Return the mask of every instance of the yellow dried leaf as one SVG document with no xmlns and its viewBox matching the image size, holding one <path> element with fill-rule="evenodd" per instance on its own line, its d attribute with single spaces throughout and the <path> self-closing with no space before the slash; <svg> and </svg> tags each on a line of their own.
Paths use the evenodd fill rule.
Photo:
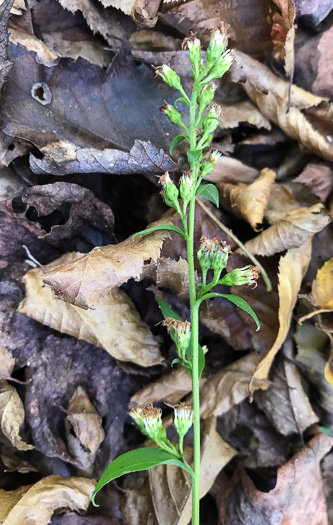
<svg viewBox="0 0 333 525">
<path fill-rule="evenodd" d="M 291 211 L 276 223 L 256 237 L 247 242 L 245 246 L 250 253 L 265 256 L 269 256 L 283 251 L 287 249 L 296 248 L 303 245 L 307 240 L 320 231 L 330 222 L 330 219 L 321 203 L 317 203 L 309 208 L 301 207 Z"/>
<path fill-rule="evenodd" d="M 63 265 L 47 273 L 43 281 L 50 285 L 63 300 L 85 309 L 95 307 L 99 300 L 113 288 L 122 284 L 131 278 L 139 278 L 146 262 L 152 260 L 157 261 L 164 239 L 169 236 L 169 232 L 165 230 L 159 230 L 150 234 L 136 237 L 133 241 L 132 237 L 116 245 L 110 245 L 103 247 L 96 247 L 91 252 L 68 264 Z M 159 220 L 149 225 L 151 227 L 172 222 L 175 211 L 171 210 Z"/>
<path fill-rule="evenodd" d="M 280 259 L 279 266 L 279 284 L 278 288 L 279 296 L 279 310 L 278 314 L 279 320 L 279 330 L 275 341 L 272 347 L 259 364 L 252 378 L 252 385 L 254 380 L 267 379 L 273 360 L 286 338 L 289 330 L 293 312 L 301 284 L 309 264 L 311 257 L 311 239 L 308 239 L 302 246 L 288 250 L 285 256 Z"/>
<path fill-rule="evenodd" d="M 243 184 L 217 184 L 220 196 L 220 201 L 223 206 L 237 216 L 246 220 L 256 232 L 262 223 L 264 215 L 264 211 L 268 203 L 270 195 L 271 188 L 275 180 L 276 175 L 272 170 L 265 168 L 261 173 L 257 179 L 249 185 Z"/>
<path fill-rule="evenodd" d="M 317 271 L 316 277 L 312 284 L 312 291 L 311 296 L 315 305 L 322 309 L 333 309 L 333 258 L 329 259 L 331 260 L 325 262 L 323 266 Z"/>
<path fill-rule="evenodd" d="M 8 491 L 0 490 L 0 523 L 3 525 L 18 525 L 22 524 L 37 525 L 46 525 L 50 523 L 52 516 L 56 510 L 60 510 L 69 509 L 75 511 L 85 511 L 88 507 L 90 502 L 90 498 L 95 486 L 94 480 L 77 477 L 71 477 L 65 478 L 59 475 L 51 475 L 41 480 L 35 484 L 21 487 L 17 490 Z"/>
<path fill-rule="evenodd" d="M 123 290 L 116 288 L 111 289 L 101 300 L 95 310 L 86 310 L 57 299 L 51 288 L 43 284 L 43 271 L 37 268 L 29 271 L 23 278 L 25 285 L 26 295 L 19 307 L 19 312 L 32 318 L 54 329 L 86 341 L 105 350 L 115 358 L 122 361 L 133 362 L 142 366 L 149 366 L 159 364 L 164 361 L 159 350 L 159 344 L 147 325 L 142 320 L 130 299 Z M 47 269 L 57 263 L 55 260 Z M 59 261 L 66 258 L 62 257 Z"/>
<path fill-rule="evenodd" d="M 6 381 L 1 379 L 0 384 L 0 421 L 1 429 L 3 433 L 13 446 L 20 450 L 31 450 L 35 446 L 25 443 L 19 435 L 20 427 L 24 420 L 24 409 L 23 404 L 15 388 Z"/>
<path fill-rule="evenodd" d="M 325 378 L 329 384 L 333 386 L 333 358 L 329 359 L 325 366 L 325 373 L 324 371 Z"/>
</svg>

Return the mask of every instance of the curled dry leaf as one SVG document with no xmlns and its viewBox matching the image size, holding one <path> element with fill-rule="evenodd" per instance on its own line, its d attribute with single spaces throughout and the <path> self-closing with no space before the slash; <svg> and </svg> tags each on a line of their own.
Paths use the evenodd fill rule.
<svg viewBox="0 0 333 525">
<path fill-rule="evenodd" d="M 278 288 L 279 296 L 279 330 L 275 341 L 272 347 L 257 367 L 253 375 L 252 380 L 263 379 L 267 379 L 274 358 L 285 340 L 289 330 L 293 312 L 301 284 L 311 259 L 311 239 L 308 239 L 303 245 L 297 248 L 290 249 L 280 260 L 279 265 L 279 284 Z"/>
<path fill-rule="evenodd" d="M 240 463 L 229 485 L 220 493 L 219 504 L 219 525 L 246 525 L 250 523 L 271 524 L 300 524 L 307 523 L 313 525 L 328 525 L 327 511 L 320 465 L 320 461 L 329 451 L 333 445 L 333 438 L 323 434 L 318 434 L 284 465 L 278 469 L 276 485 L 265 492 L 258 490 Z"/>
<path fill-rule="evenodd" d="M 32 472 L 37 472 L 37 469 L 34 467 L 27 461 L 23 459 L 16 456 L 11 448 L 4 445 L 2 445 L 1 450 L 1 460 L 5 467 L 6 467 L 5 472 L 18 472 L 21 474 Z"/>
<path fill-rule="evenodd" d="M 153 525 L 168 523 L 168 525 L 187 525 L 190 521 L 192 512 L 191 507 L 191 483 L 188 475 L 182 469 L 168 465 L 161 465 L 149 470 L 149 493 L 146 485 L 140 490 L 126 490 L 123 512 L 127 524 L 146 523 Z M 211 489 L 216 477 L 221 470 L 235 455 L 236 451 L 222 439 L 216 430 L 216 418 L 212 417 L 202 422 L 201 435 L 201 472 L 200 499 Z M 187 461 L 191 464 L 192 449 L 185 448 L 185 454 Z M 143 516 L 149 516 L 149 520 L 144 522 L 142 520 Z"/>
<path fill-rule="evenodd" d="M 10 378 L 15 365 L 15 360 L 10 351 L 2 347 L 0 347 L 0 380 L 4 379 L 8 379 Z"/>
<path fill-rule="evenodd" d="M 328 309 L 333 310 L 333 258 L 329 259 L 331 260 L 325 262 L 323 266 L 318 270 L 316 277 L 312 284 L 312 291 L 311 295 L 314 303 L 317 307 L 324 309 Z"/>
<path fill-rule="evenodd" d="M 45 43 L 34 35 L 25 30 L 12 20 L 9 25 L 10 33 L 10 42 L 15 45 L 21 45 L 25 47 L 30 51 L 32 51 L 36 53 L 38 61 L 45 66 L 50 67 L 56 64 L 59 59 L 57 55 L 45 45 Z"/>
<path fill-rule="evenodd" d="M 219 191 L 221 204 L 227 209 L 232 212 L 237 216 L 245 219 L 252 227 L 256 232 L 263 221 L 264 211 L 269 199 L 271 187 L 275 181 L 276 173 L 269 169 L 264 169 L 256 180 L 249 185 L 243 184 L 218 184 L 217 186 Z"/>
<path fill-rule="evenodd" d="M 4 525 L 16 525 L 26 523 L 30 525 L 45 525 L 49 524 L 54 513 L 58 510 L 70 509 L 76 511 L 85 511 L 88 507 L 90 503 L 90 498 L 95 486 L 95 481 L 80 477 L 71 477 L 65 478 L 58 475 L 51 475 L 41 480 L 33 485 L 23 486 L 16 490 L 8 491 L 0 490 L 0 522 Z"/>
<path fill-rule="evenodd" d="M 144 267 L 141 278 L 152 278 L 158 287 L 171 287 L 182 300 L 189 297 L 189 282 L 187 261 L 181 257 L 177 260 L 169 258 L 161 257 L 157 263 L 152 263 Z"/>
<path fill-rule="evenodd" d="M 11 443 L 15 447 L 20 450 L 30 450 L 34 448 L 34 446 L 25 442 L 20 436 L 19 432 L 25 416 L 23 404 L 15 388 L 6 381 L 4 380 L 0 380 L 0 423 L 2 432 Z"/>
<path fill-rule="evenodd" d="M 144 366 L 160 364 L 163 360 L 159 350 L 159 344 L 152 334 L 149 328 L 142 320 L 129 297 L 121 290 L 116 287 L 110 290 L 101 300 L 96 309 L 85 310 L 81 308 L 57 299 L 51 288 L 43 283 L 44 274 L 41 269 L 36 268 L 29 271 L 23 278 L 25 285 L 26 295 L 19 307 L 19 312 L 30 317 L 54 329 L 90 343 L 105 350 L 114 357 L 122 361 L 132 362 Z M 47 267 L 53 267 L 58 262 L 63 263 L 71 259 L 67 254 Z"/>
<path fill-rule="evenodd" d="M 175 164 L 169 156 L 165 154 L 163 150 L 158 148 L 150 142 L 135 140 L 134 144 L 129 153 L 115 149 L 108 149 L 100 150 L 92 148 L 81 148 L 69 142 L 62 142 L 52 143 L 42 148 L 43 158 L 39 159 L 30 153 L 30 166 L 34 173 L 41 174 L 49 173 L 48 174 L 60 176 L 77 173 L 103 173 L 123 175 L 133 174 L 145 172 L 162 173 L 175 167 Z"/>
<path fill-rule="evenodd" d="M 10 12 L 14 2 L 14 0 L 4 0 L 0 6 L 0 36 L 1 40 L 0 55 L 0 90 L 4 82 L 12 65 L 12 62 L 8 60 L 7 45 L 8 47 L 8 39 L 9 35 L 7 29 L 8 20 L 10 15 Z"/>
<path fill-rule="evenodd" d="M 324 203 L 331 192 L 333 188 L 333 171 L 332 166 L 328 163 L 316 163 L 314 162 L 307 165 L 300 175 L 299 175 L 292 181 L 304 184 Z"/>
<path fill-rule="evenodd" d="M 44 277 L 44 282 L 50 285 L 63 300 L 85 309 L 95 307 L 99 300 L 113 288 L 122 284 L 131 278 L 140 278 L 146 261 L 158 260 L 164 239 L 170 235 L 167 230 L 158 230 L 150 234 L 136 237 L 133 241 L 132 236 L 121 243 L 104 247 L 96 247 L 89 253 L 69 264 L 65 264 L 54 270 L 46 273 Z M 174 211 L 166 213 L 160 220 L 149 225 L 149 227 L 164 225 L 171 222 L 174 215 Z"/>
<path fill-rule="evenodd" d="M 131 15 L 134 21 L 139 28 L 150 28 L 155 26 L 158 20 L 158 12 L 161 4 L 161 0 L 135 0 L 134 4 L 131 11 Z"/>
<path fill-rule="evenodd" d="M 329 160 L 333 160 L 333 145 L 325 131 L 330 125 L 332 117 L 332 108 L 328 101 L 305 91 L 293 85 L 291 89 L 290 108 L 287 112 L 289 84 L 275 75 L 265 66 L 241 52 L 235 51 L 235 63 L 231 69 L 231 77 L 234 82 L 243 82 L 244 89 L 252 101 L 255 102 L 262 114 L 281 128 L 290 137 L 301 142 L 305 146 L 317 154 Z M 312 122 L 318 122 L 319 129 Z"/>
<path fill-rule="evenodd" d="M 263 256 L 270 256 L 288 249 L 300 247 L 310 238 L 329 224 L 330 219 L 321 203 L 317 203 L 309 208 L 301 207 L 289 212 L 275 224 L 256 237 L 247 242 L 245 246 L 250 253 Z"/>
<path fill-rule="evenodd" d="M 215 183 L 229 183 L 233 184 L 238 183 L 243 183 L 248 184 L 253 182 L 259 175 L 259 171 L 256 169 L 246 165 L 237 159 L 231 157 L 223 156 L 218 158 L 216 165 L 212 173 L 205 178 L 205 179 Z"/>
<path fill-rule="evenodd" d="M 230 129 L 237 128 L 242 123 L 246 123 L 259 128 L 264 128 L 271 131 L 272 126 L 268 119 L 263 116 L 252 102 L 247 99 L 242 101 L 229 104 L 223 101 L 220 105 L 222 111 L 223 125 L 223 129 Z"/>
</svg>

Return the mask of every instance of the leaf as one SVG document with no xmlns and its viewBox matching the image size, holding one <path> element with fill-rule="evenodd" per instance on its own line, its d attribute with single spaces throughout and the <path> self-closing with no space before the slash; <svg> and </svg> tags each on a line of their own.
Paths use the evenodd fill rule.
<svg viewBox="0 0 333 525">
<path fill-rule="evenodd" d="M 190 468 L 170 453 L 161 449 L 146 447 L 130 451 L 116 458 L 105 470 L 97 484 L 92 496 L 92 502 L 94 506 L 98 506 L 95 502 L 95 497 L 96 495 L 102 487 L 111 481 L 125 474 L 149 469 L 161 464 L 167 464 L 176 466 L 184 469 L 191 477 L 192 473 Z"/>
<path fill-rule="evenodd" d="M 192 508 L 192 494 L 190 480 L 183 470 L 166 464 L 158 466 L 148 472 L 149 479 L 143 487 L 126 491 L 125 499 L 123 510 L 125 521 L 132 524 L 140 523 L 178 525 L 186 525 L 191 521 Z M 200 469 L 201 475 L 200 498 L 204 497 L 210 490 L 218 474 L 235 454 L 235 450 L 221 438 L 216 429 L 216 418 L 213 417 L 203 422 L 201 428 L 201 462 Z M 189 447 L 185 447 L 185 455 L 188 462 L 192 464 L 193 450 Z M 149 521 L 143 521 L 148 513 Z"/>
<path fill-rule="evenodd" d="M 172 139 L 169 150 L 170 155 L 172 155 L 174 148 L 178 146 L 181 142 L 187 138 L 186 136 L 182 135 L 177 135 Z M 179 98 L 181 99 L 177 99 L 182 101 L 186 100 L 183 98 Z"/>
<path fill-rule="evenodd" d="M 152 334 L 149 328 L 142 320 L 130 299 L 123 290 L 114 287 L 100 300 L 96 309 L 85 310 L 81 308 L 57 299 L 51 288 L 43 283 L 44 272 L 37 268 L 29 271 L 23 278 L 25 286 L 25 297 L 19 307 L 19 312 L 30 317 L 54 329 L 90 343 L 102 348 L 115 358 L 122 361 L 131 362 L 143 366 L 150 366 L 163 362 L 159 349 L 159 344 Z M 47 270 L 59 264 L 70 264 L 70 258 L 68 254 L 46 266 Z"/>
<path fill-rule="evenodd" d="M 8 54 L 7 50 L 8 44 L 8 39 L 9 35 L 7 29 L 8 20 L 10 15 L 10 12 L 14 2 L 14 0 L 4 0 L 0 7 L 0 38 L 1 42 L 0 53 L 0 90 L 12 66 L 12 62 L 8 58 Z"/>
<path fill-rule="evenodd" d="M 159 299 L 157 299 L 157 302 L 160 309 L 164 317 L 170 317 L 177 320 L 182 321 L 184 320 L 172 309 L 163 301 Z"/>
<path fill-rule="evenodd" d="M 311 240 L 309 239 L 302 247 L 290 249 L 280 260 L 279 265 L 279 330 L 275 342 L 269 351 L 259 364 L 253 376 L 254 379 L 266 379 L 268 375 L 275 356 L 286 338 L 289 330 L 293 312 L 295 306 L 302 281 L 308 267 L 311 257 Z"/>
<path fill-rule="evenodd" d="M 15 360 L 11 353 L 11 352 L 4 348 L 0 347 L 0 380 L 4 379 L 8 379 L 10 378 L 14 368 L 15 364 Z"/>
<path fill-rule="evenodd" d="M 324 203 L 331 192 L 333 188 L 333 172 L 332 168 L 329 163 L 323 163 L 325 162 L 317 163 L 313 162 L 308 164 L 300 174 L 292 181 L 295 182 L 302 183 L 308 187 L 312 193 L 316 195 Z"/>
<path fill-rule="evenodd" d="M 0 490 L 0 522 L 4 525 L 17 525 L 21 523 L 29 523 L 29 525 L 45 525 L 49 524 L 54 512 L 66 508 L 77 511 L 84 511 L 89 507 L 90 498 L 94 485 L 94 481 L 80 477 L 63 477 L 59 475 L 52 475 L 42 479 L 33 485 L 29 485 L 23 486 L 16 490 Z"/>
<path fill-rule="evenodd" d="M 270 256 L 288 249 L 300 247 L 316 233 L 320 231 L 331 221 L 322 204 L 316 204 L 308 208 L 301 207 L 294 210 L 285 215 L 281 220 L 245 244 L 246 248 L 250 253 L 265 256 Z"/>
<path fill-rule="evenodd" d="M 205 198 L 212 202 L 217 207 L 219 207 L 219 194 L 217 188 L 212 184 L 208 184 L 199 187 L 196 193 L 196 195 L 200 195 Z"/>
<path fill-rule="evenodd" d="M 179 366 L 169 372 L 146 386 L 134 394 L 131 399 L 131 405 L 145 405 L 150 404 L 154 399 L 154 402 L 167 402 L 170 404 L 175 404 L 191 391 L 192 387 L 192 379 L 183 367 Z"/>
<path fill-rule="evenodd" d="M 15 388 L 4 380 L 0 380 L 0 419 L 1 429 L 3 433 L 13 446 L 20 450 L 30 450 L 34 449 L 34 446 L 23 441 L 19 434 L 20 428 L 24 420 L 24 409 L 23 404 Z"/>
<path fill-rule="evenodd" d="M 151 279 L 155 282 L 157 287 L 161 288 L 166 287 L 171 288 L 179 297 L 181 299 L 186 301 L 189 296 L 189 287 L 188 268 L 187 261 L 180 257 L 179 260 L 161 257 L 158 261 L 158 263 L 153 263 L 145 266 L 141 277 L 142 279 L 147 278 Z M 164 316 L 168 318 L 168 315 Z"/>
<path fill-rule="evenodd" d="M 45 274 L 44 282 L 50 285 L 63 300 L 85 309 L 95 307 L 99 300 L 109 292 L 113 287 L 118 286 L 131 278 L 140 278 L 146 260 L 157 260 L 164 240 L 168 235 L 166 231 L 162 230 L 137 238 L 133 241 L 131 237 L 116 245 L 111 245 L 104 247 L 96 247 L 89 253 L 81 257 L 72 263 L 62 266 Z M 167 224 L 174 213 L 171 211 L 164 215 L 162 219 L 153 223 L 150 227 Z"/>
<path fill-rule="evenodd" d="M 269 201 L 271 186 L 273 185 L 276 175 L 272 170 L 265 168 L 254 182 L 248 185 L 242 184 L 238 185 L 232 184 L 218 184 L 218 188 L 222 206 L 233 213 L 238 217 L 243 218 L 250 224 L 255 231 L 258 231 L 263 221 L 264 211 Z"/>
<path fill-rule="evenodd" d="M 321 268 L 317 271 L 316 277 L 312 284 L 312 289 L 311 296 L 315 305 L 320 308 L 325 309 L 333 309 L 333 258 L 329 259 L 331 260 L 325 262 Z"/>
<path fill-rule="evenodd" d="M 238 307 L 245 311 L 247 313 L 253 318 L 256 323 L 257 327 L 257 332 L 260 328 L 260 323 L 255 313 L 248 303 L 243 299 L 240 297 L 236 295 L 230 294 L 221 294 L 213 292 L 213 293 L 206 294 L 204 297 L 208 299 L 211 298 L 216 297 L 220 297 L 225 298 L 227 299 Z"/>
<path fill-rule="evenodd" d="M 202 151 L 201 149 L 199 150 L 188 151 L 187 154 L 188 160 L 190 164 L 197 163 L 198 163 L 201 161 L 202 157 Z"/>
<path fill-rule="evenodd" d="M 179 234 L 186 240 L 186 236 L 184 232 L 179 228 L 171 224 L 167 224 L 163 225 L 158 225 L 136 233 L 132 236 L 133 241 L 137 236 L 142 236 L 160 230 L 169 230 L 174 231 Z"/>
</svg>

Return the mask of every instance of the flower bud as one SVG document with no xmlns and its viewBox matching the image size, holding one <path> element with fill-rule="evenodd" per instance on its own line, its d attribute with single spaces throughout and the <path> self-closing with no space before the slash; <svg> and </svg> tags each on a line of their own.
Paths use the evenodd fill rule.
<svg viewBox="0 0 333 525">
<path fill-rule="evenodd" d="M 200 177 L 202 178 L 210 174 L 213 170 L 216 164 L 217 160 L 221 155 L 221 153 L 216 150 L 214 150 L 209 157 L 202 166 L 201 168 Z"/>
<path fill-rule="evenodd" d="M 166 114 L 171 122 L 176 125 L 181 126 L 183 125 L 182 117 L 181 113 L 176 110 L 173 106 L 169 104 L 165 101 L 163 105 L 159 108 L 164 114 Z"/>
<path fill-rule="evenodd" d="M 207 107 L 212 101 L 214 97 L 215 89 L 212 83 L 208 83 L 204 85 L 204 86 L 201 90 L 198 96 L 198 105 L 200 109 L 201 110 Z"/>
<path fill-rule="evenodd" d="M 203 125 L 204 134 L 209 134 L 215 131 L 215 130 L 219 124 L 219 120 L 222 114 L 221 108 L 217 104 L 213 104 L 210 109 L 206 116 L 207 118 L 204 120 Z"/>
<path fill-rule="evenodd" d="M 216 274 L 220 274 L 227 264 L 228 258 L 230 251 L 230 246 L 226 245 L 226 243 L 220 243 L 218 249 L 213 253 L 212 260 L 212 268 Z"/>
<path fill-rule="evenodd" d="M 211 67 L 214 63 L 222 54 L 226 46 L 228 41 L 226 33 L 227 26 L 221 26 L 221 28 L 212 33 L 211 40 L 206 51 L 207 65 Z"/>
<path fill-rule="evenodd" d="M 192 405 L 187 404 L 183 402 L 181 402 L 174 406 L 174 425 L 179 436 L 182 438 L 187 434 L 193 423 L 193 410 Z"/>
<path fill-rule="evenodd" d="M 190 344 L 191 334 L 191 324 L 187 320 L 183 322 L 177 320 L 170 317 L 166 317 L 162 324 L 167 327 L 168 332 L 170 336 L 175 343 L 177 347 L 177 351 L 181 359 L 185 359 L 186 353 Z"/>
<path fill-rule="evenodd" d="M 182 199 L 186 203 L 190 201 L 193 195 L 193 190 L 194 186 L 193 181 L 191 177 L 187 175 L 182 175 L 182 176 L 180 180 L 180 194 Z"/>
<path fill-rule="evenodd" d="M 222 243 L 215 238 L 211 239 L 207 239 L 205 236 L 200 239 L 201 243 L 197 254 L 202 270 L 206 273 L 211 267 L 216 273 L 220 273 L 225 267 L 227 263 L 229 252 L 230 254 L 230 247 L 224 242 Z"/>
<path fill-rule="evenodd" d="M 245 267 L 236 269 L 228 273 L 221 279 L 220 283 L 230 286 L 247 285 L 255 284 L 257 287 L 257 280 L 259 277 L 260 271 L 257 266 L 247 266 Z"/>
<path fill-rule="evenodd" d="M 133 419 L 139 428 L 139 429 L 143 434 L 147 436 L 144 423 L 144 414 L 143 416 L 144 407 L 138 406 L 134 406 L 136 407 L 131 407 L 129 410 L 129 414 Z"/>
<path fill-rule="evenodd" d="M 156 67 L 155 69 L 156 75 L 160 76 L 164 82 L 166 82 L 169 86 L 178 90 L 182 89 L 181 88 L 181 84 L 180 77 L 168 66 L 164 64 L 164 65 Z"/>
<path fill-rule="evenodd" d="M 162 194 L 165 202 L 169 207 L 172 207 L 177 209 L 178 205 L 179 192 L 176 186 L 169 176 L 168 172 L 167 172 L 162 176 L 160 177 L 159 182 L 162 184 L 163 188 Z"/>
<path fill-rule="evenodd" d="M 189 57 L 191 62 L 194 66 L 198 66 L 201 62 L 201 43 L 194 33 L 191 33 L 191 37 L 187 38 L 184 39 L 182 47 L 184 49 L 187 47 L 189 51 Z"/>
<path fill-rule="evenodd" d="M 149 405 L 140 407 L 141 406 L 130 408 L 129 414 L 134 420 L 138 425 L 141 432 L 148 437 L 154 441 L 162 440 L 162 441 L 166 440 L 166 431 L 162 423 L 162 410 L 158 408 L 154 408 L 152 404 Z"/>
<path fill-rule="evenodd" d="M 227 70 L 228 71 L 233 61 L 233 56 L 230 51 L 228 51 L 222 55 L 214 64 L 207 78 L 205 79 L 208 81 L 217 78 L 221 78 L 224 74 Z"/>
</svg>

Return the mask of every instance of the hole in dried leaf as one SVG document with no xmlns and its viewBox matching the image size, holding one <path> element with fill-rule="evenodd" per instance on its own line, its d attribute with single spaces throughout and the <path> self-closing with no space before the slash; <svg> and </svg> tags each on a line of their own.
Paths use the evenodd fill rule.
<svg viewBox="0 0 333 525">
<path fill-rule="evenodd" d="M 52 99 L 52 95 L 48 85 L 45 83 L 38 83 L 34 84 L 31 90 L 32 97 L 36 100 L 43 105 L 46 105 L 50 103 Z"/>
<path fill-rule="evenodd" d="M 277 479 L 277 468 L 270 468 L 268 469 L 253 470 L 251 469 L 245 469 L 249 477 L 250 477 L 256 488 L 262 492 L 266 492 L 267 493 L 274 489 L 276 485 Z"/>
</svg>

